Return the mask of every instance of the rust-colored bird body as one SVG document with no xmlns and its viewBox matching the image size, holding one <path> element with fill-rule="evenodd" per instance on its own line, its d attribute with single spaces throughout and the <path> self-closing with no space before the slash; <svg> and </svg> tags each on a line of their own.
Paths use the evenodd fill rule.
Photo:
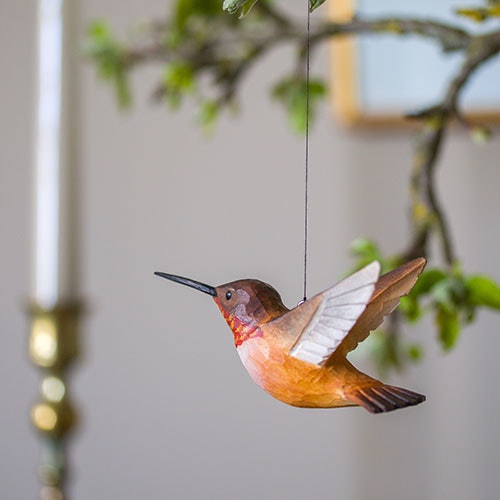
<svg viewBox="0 0 500 500">
<path fill-rule="evenodd" d="M 357 370 L 347 359 L 347 354 L 369 335 L 398 304 L 400 297 L 410 292 L 425 264 L 425 259 L 416 259 L 379 278 L 379 263 L 373 263 L 289 311 L 283 304 L 277 290 L 258 280 L 241 280 L 214 287 L 177 276 L 157 273 L 161 276 L 196 288 L 212 296 L 232 331 L 239 356 L 252 379 L 264 390 L 277 399 L 292 406 L 316 408 L 327 408 L 360 405 L 375 414 L 417 404 L 425 400 L 424 396 L 405 389 L 387 385 Z"/>
</svg>

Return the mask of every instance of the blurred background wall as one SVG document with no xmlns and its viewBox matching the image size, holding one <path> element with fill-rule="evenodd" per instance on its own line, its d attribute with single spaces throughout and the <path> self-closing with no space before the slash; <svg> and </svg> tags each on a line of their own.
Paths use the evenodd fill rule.
<svg viewBox="0 0 500 500">
<path fill-rule="evenodd" d="M 430 321 L 409 333 L 425 344 L 425 361 L 390 380 L 428 395 L 428 402 L 416 408 L 375 418 L 360 409 L 321 411 L 292 409 L 270 398 L 254 385 L 240 364 L 228 330 L 213 303 L 206 296 L 152 277 L 155 269 L 189 276 L 215 285 L 241 277 L 253 277 L 268 281 L 281 291 L 286 304 L 292 306 L 301 298 L 302 252 L 303 140 L 289 133 L 282 110 L 268 100 L 268 84 L 291 66 L 290 52 L 281 49 L 252 71 L 242 90 L 242 114 L 236 118 L 223 117 L 212 138 L 205 138 L 194 123 L 194 111 L 190 104 L 174 115 L 147 100 L 156 72 L 152 68 L 134 77 L 135 104 L 129 113 L 119 112 L 108 88 L 96 82 L 92 68 L 82 63 L 80 78 L 80 175 L 82 292 L 88 311 L 83 329 L 83 354 L 72 376 L 72 390 L 81 414 L 80 428 L 72 442 L 72 499 L 265 499 L 340 498 L 349 500 L 390 498 L 407 500 L 452 498 L 459 500 L 498 498 L 497 478 L 500 456 L 498 381 L 500 348 L 499 317 L 483 313 L 476 324 L 465 331 L 457 349 L 449 355 L 440 354 Z M 39 447 L 27 416 L 36 396 L 39 377 L 26 358 L 28 326 L 25 310 L 30 284 L 33 137 L 34 133 L 36 1 L 1 1 L 0 179 L 1 292 L 2 344 L 0 352 L 0 497 L 23 500 L 37 497 L 36 469 Z M 326 107 L 321 112 L 311 137 L 310 212 L 310 293 L 327 288 L 350 267 L 347 245 L 358 235 L 375 237 L 388 253 L 400 249 L 406 237 L 406 185 L 413 139 L 409 130 L 347 130 L 338 125 Z M 454 130 L 446 145 L 438 181 L 466 270 L 491 273 L 500 280 L 498 261 L 500 197 L 499 138 L 478 149 L 461 130 Z M 81 1 L 81 30 L 94 17 L 105 17 L 122 33 L 137 18 L 164 14 L 168 2 L 161 0 Z M 315 57 L 314 70 L 329 74 L 326 50 Z"/>
</svg>

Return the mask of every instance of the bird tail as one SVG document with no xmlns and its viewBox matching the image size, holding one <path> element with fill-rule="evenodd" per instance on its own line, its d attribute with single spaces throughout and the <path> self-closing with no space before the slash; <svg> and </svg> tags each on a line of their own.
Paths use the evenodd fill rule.
<svg viewBox="0 0 500 500">
<path fill-rule="evenodd" d="M 378 413 L 387 412 L 406 407 L 416 405 L 427 400 L 424 395 L 399 387 L 381 384 L 377 385 L 371 385 L 358 388 L 352 390 L 345 396 L 351 401 L 361 406 L 371 413 Z"/>
</svg>

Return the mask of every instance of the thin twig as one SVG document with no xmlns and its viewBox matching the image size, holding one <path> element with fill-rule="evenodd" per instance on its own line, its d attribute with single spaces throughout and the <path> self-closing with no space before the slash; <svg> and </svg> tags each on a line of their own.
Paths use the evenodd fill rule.
<svg viewBox="0 0 500 500">
<path fill-rule="evenodd" d="M 428 241 L 431 228 L 436 229 L 441 242 L 442 252 L 446 263 L 449 267 L 456 261 L 456 257 L 447 223 L 436 193 L 434 174 L 444 135 L 451 120 L 455 119 L 461 123 L 465 122 L 458 104 L 461 92 L 473 74 L 481 65 L 500 51 L 500 32 L 492 32 L 472 39 L 465 56 L 463 63 L 455 76 L 450 82 L 442 102 L 413 115 L 424 120 L 416 141 L 413 169 L 410 184 L 410 190 L 412 197 L 412 218 L 414 229 L 413 242 L 403 255 L 404 258 L 428 255 Z"/>
<path fill-rule="evenodd" d="M 371 19 L 357 19 L 344 23 L 328 23 L 319 27 L 315 33 L 311 36 L 312 43 L 333 36 L 348 34 L 384 33 L 398 35 L 416 35 L 422 38 L 427 38 L 438 42 L 444 51 L 448 52 L 462 50 L 468 47 L 472 36 L 466 31 L 458 27 L 451 24 L 427 19 L 421 19 L 399 18 L 395 17 L 393 18 Z"/>
<path fill-rule="evenodd" d="M 434 174 L 444 137 L 450 121 L 455 119 L 461 123 L 468 123 L 458 105 L 462 90 L 472 75 L 482 64 L 500 51 L 500 30 L 482 34 L 473 34 L 454 24 L 427 19 L 418 19 L 391 17 L 379 19 L 366 19 L 354 18 L 346 23 L 326 22 L 311 24 L 310 41 L 311 50 L 327 38 L 352 34 L 373 33 L 386 33 L 398 35 L 411 35 L 434 40 L 446 51 L 461 51 L 465 54 L 463 62 L 455 77 L 451 80 L 442 101 L 413 115 L 423 123 L 417 137 L 410 186 L 412 200 L 413 241 L 401 258 L 428 254 L 428 243 L 431 230 L 436 231 L 440 239 L 445 262 L 451 266 L 456 258 L 447 224 L 436 192 Z M 151 22 L 151 39 L 128 48 L 123 51 L 123 63 L 129 70 L 141 64 L 153 62 L 185 61 L 198 79 L 203 74 L 211 74 L 214 86 L 219 89 L 218 104 L 225 104 L 233 100 L 241 80 L 251 66 L 264 55 L 279 45 L 285 43 L 295 43 L 298 48 L 298 67 L 302 68 L 306 37 L 303 27 L 272 4 L 260 2 L 255 6 L 262 19 L 259 23 L 231 23 L 211 20 L 211 29 L 201 28 L 197 25 L 184 29 L 194 31 L 185 33 L 182 43 L 171 45 L 165 43 L 165 34 L 169 32 L 168 23 Z M 156 97 L 164 95 L 160 88 L 155 91 Z"/>
</svg>

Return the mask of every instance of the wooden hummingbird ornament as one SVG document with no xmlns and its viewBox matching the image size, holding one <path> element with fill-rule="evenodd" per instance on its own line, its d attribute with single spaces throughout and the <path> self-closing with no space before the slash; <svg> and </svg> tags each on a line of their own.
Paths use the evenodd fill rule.
<svg viewBox="0 0 500 500">
<path fill-rule="evenodd" d="M 190 279 L 160 272 L 154 274 L 194 288 L 212 296 L 233 334 L 236 348 L 242 362 L 252 379 L 263 389 L 276 399 L 293 406 L 311 408 L 327 408 L 351 406 L 361 406 L 372 413 L 386 412 L 425 402 L 425 396 L 406 389 L 385 384 L 357 370 L 347 359 L 347 354 L 351 351 L 382 323 L 384 316 L 392 312 L 398 305 L 401 297 L 409 293 L 426 263 L 425 259 L 418 258 L 380 277 L 380 264 L 375 261 L 326 290 L 306 301 L 308 210 L 309 93 L 310 53 L 310 5 L 307 1 L 305 158 L 304 237 L 304 301 L 290 311 L 285 307 L 278 292 L 268 284 L 254 279 L 243 279 L 215 287 Z"/>
<path fill-rule="evenodd" d="M 212 296 L 233 334 L 236 348 L 242 362 L 252 379 L 263 389 L 276 399 L 293 406 L 311 408 L 328 408 L 360 405 L 372 413 L 386 412 L 425 402 L 425 396 L 403 388 L 387 385 L 357 370 L 347 359 L 347 354 L 351 351 L 382 323 L 384 316 L 392 312 L 398 305 L 401 297 L 409 293 L 426 263 L 425 259 L 417 258 L 380 277 L 380 264 L 375 261 L 326 290 L 301 303 L 290 311 L 285 307 L 278 292 L 271 286 L 259 280 L 244 279 L 214 287 L 184 277 L 158 272 L 154 274 L 194 288 Z"/>
</svg>

